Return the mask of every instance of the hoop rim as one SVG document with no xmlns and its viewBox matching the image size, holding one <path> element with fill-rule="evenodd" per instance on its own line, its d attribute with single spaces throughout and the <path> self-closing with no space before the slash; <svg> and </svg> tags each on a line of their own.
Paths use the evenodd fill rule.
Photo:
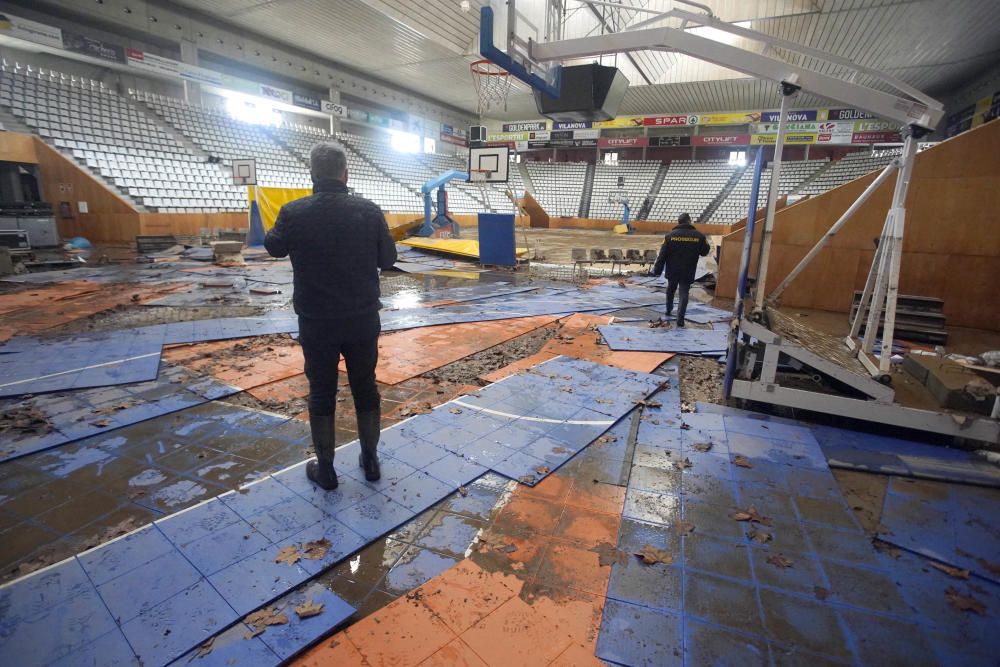
<svg viewBox="0 0 1000 667">
<path fill-rule="evenodd" d="M 470 63 L 470 71 L 473 75 L 484 76 L 495 76 L 508 77 L 512 74 L 499 65 L 488 59 L 481 59 Z M 499 71 L 491 71 L 480 69 L 476 69 L 484 66 L 492 66 L 498 68 Z"/>
</svg>

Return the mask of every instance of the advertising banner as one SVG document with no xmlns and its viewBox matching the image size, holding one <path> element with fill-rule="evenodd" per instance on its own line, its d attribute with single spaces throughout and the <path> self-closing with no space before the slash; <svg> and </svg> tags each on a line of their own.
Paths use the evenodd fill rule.
<svg viewBox="0 0 1000 667">
<path fill-rule="evenodd" d="M 884 143 L 902 143 L 902 138 L 899 132 L 859 132 L 852 135 L 852 143 L 859 144 Z"/>
<path fill-rule="evenodd" d="M 525 132 L 519 133 L 500 133 L 488 135 L 488 141 L 495 142 L 527 141 L 529 137 L 529 133 Z"/>
<path fill-rule="evenodd" d="M 818 110 L 793 110 L 786 113 L 786 120 L 793 122 L 805 122 L 821 120 Z M 775 123 L 779 122 L 780 116 L 780 111 L 772 111 L 768 112 L 763 112 L 760 120 L 764 123 Z"/>
<path fill-rule="evenodd" d="M 7 20 L 0 22 L 0 35 L 27 41 L 46 46 L 59 49 L 63 48 L 62 32 L 59 28 L 23 18 L 5 12 L 1 15 Z"/>
<path fill-rule="evenodd" d="M 849 134 L 855 130 L 856 123 L 849 121 L 827 121 L 825 122 L 790 122 L 786 124 L 787 132 L 845 132 Z M 754 134 L 777 134 L 778 130 L 778 123 L 766 123 L 754 124 L 751 129 Z"/>
<path fill-rule="evenodd" d="M 762 117 L 761 112 L 739 112 L 735 113 L 699 114 L 690 118 L 697 118 L 697 124 L 702 125 L 736 125 L 761 122 Z"/>
<path fill-rule="evenodd" d="M 340 103 L 326 100 L 321 100 L 321 110 L 333 116 L 341 118 L 347 117 L 348 113 L 346 106 Z"/>
<path fill-rule="evenodd" d="M 600 121 L 597 126 L 603 129 L 643 127 L 644 122 L 644 118 L 639 116 L 620 116 L 614 119 L 606 121 Z"/>
<path fill-rule="evenodd" d="M 900 126 L 899 122 L 870 120 L 872 121 L 858 121 L 853 123 L 853 130 L 856 132 L 873 132 L 898 131 Z"/>
<path fill-rule="evenodd" d="M 550 137 L 553 142 L 560 141 L 572 141 L 575 133 L 571 130 L 554 130 L 550 133 Z"/>
<path fill-rule="evenodd" d="M 750 135 L 745 134 L 743 135 L 722 135 L 694 136 L 690 137 L 690 144 L 696 146 L 742 146 L 750 143 Z"/>
<path fill-rule="evenodd" d="M 524 122 L 506 123 L 502 125 L 503 132 L 520 132 L 543 131 L 548 129 L 547 121 L 534 121 Z"/>
<path fill-rule="evenodd" d="M 827 113 L 827 119 L 832 121 L 847 120 L 864 120 L 876 118 L 872 114 L 856 109 L 830 109 Z"/>
<path fill-rule="evenodd" d="M 548 141 L 528 141 L 527 144 L 528 149 L 546 148 L 550 147 Z"/>
<path fill-rule="evenodd" d="M 552 129 L 555 130 L 571 130 L 588 129 L 595 126 L 592 122 L 587 121 L 585 122 L 554 122 Z"/>
<path fill-rule="evenodd" d="M 600 134 L 600 129 L 584 129 L 582 130 L 575 130 L 573 133 L 573 138 L 579 140 L 595 140 L 599 138 Z"/>
<path fill-rule="evenodd" d="M 62 45 L 63 49 L 76 53 L 98 59 L 121 63 L 126 63 L 125 52 L 121 46 L 68 31 L 62 31 Z"/>
<path fill-rule="evenodd" d="M 642 119 L 642 124 L 645 126 L 657 127 L 666 126 L 678 126 L 693 125 L 697 123 L 697 116 L 679 115 L 667 115 L 665 116 L 658 116 L 646 117 Z"/>
<path fill-rule="evenodd" d="M 321 103 L 319 98 L 293 93 L 293 105 L 318 111 L 321 110 Z"/>
<path fill-rule="evenodd" d="M 785 139 L 786 145 L 803 145 L 816 143 L 816 133 L 787 133 Z M 777 134 L 756 134 L 751 136 L 751 145 L 774 145 L 776 142 Z"/>
<path fill-rule="evenodd" d="M 290 91 L 265 84 L 259 84 L 259 92 L 260 96 L 271 100 L 288 104 L 293 104 L 293 93 Z"/>
<path fill-rule="evenodd" d="M 368 115 L 367 111 L 362 110 L 354 108 L 350 108 L 348 111 L 348 117 L 352 120 L 359 121 L 364 123 L 368 123 Z"/>
<path fill-rule="evenodd" d="M 648 146 L 649 142 L 648 137 L 603 137 L 598 140 L 597 145 L 602 148 L 620 148 Z"/>
<path fill-rule="evenodd" d="M 147 54 L 140 50 L 130 48 L 126 50 L 127 63 L 130 67 L 160 75 L 180 78 L 179 62 L 151 54 Z"/>
<path fill-rule="evenodd" d="M 649 137 L 649 146 L 654 147 L 658 146 L 660 147 L 689 146 L 691 142 L 691 137 L 687 136 L 665 136 L 661 137 Z"/>
</svg>

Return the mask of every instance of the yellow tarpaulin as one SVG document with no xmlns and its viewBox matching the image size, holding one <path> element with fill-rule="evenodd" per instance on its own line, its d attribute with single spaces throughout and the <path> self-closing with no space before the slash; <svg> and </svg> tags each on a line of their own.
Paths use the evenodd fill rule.
<svg viewBox="0 0 1000 667">
<path fill-rule="evenodd" d="M 256 197 L 264 230 L 268 231 L 274 226 L 278 213 L 283 205 L 290 202 L 312 194 L 312 189 L 283 188 L 271 187 L 249 186 L 248 191 L 248 201 L 255 202 L 255 188 L 256 190 Z"/>
<path fill-rule="evenodd" d="M 478 240 L 454 239 L 447 239 L 416 237 L 412 237 L 399 242 L 402 244 L 416 248 L 428 250 L 475 259 L 479 259 L 479 244 Z M 527 248 L 516 248 L 516 253 L 519 257 L 527 252 Z"/>
</svg>

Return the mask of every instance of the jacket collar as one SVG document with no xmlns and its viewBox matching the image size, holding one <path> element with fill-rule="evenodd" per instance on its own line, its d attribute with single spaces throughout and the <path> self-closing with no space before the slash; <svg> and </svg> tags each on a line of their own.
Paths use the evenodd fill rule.
<svg viewBox="0 0 1000 667">
<path fill-rule="evenodd" d="M 313 191 L 314 194 L 325 193 L 348 193 L 349 191 L 345 183 L 341 181 L 333 179 L 326 179 L 314 182 Z"/>
</svg>

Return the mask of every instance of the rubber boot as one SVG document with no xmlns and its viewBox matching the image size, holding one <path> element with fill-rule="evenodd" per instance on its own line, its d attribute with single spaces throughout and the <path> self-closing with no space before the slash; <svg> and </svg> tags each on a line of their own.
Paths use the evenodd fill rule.
<svg viewBox="0 0 1000 667">
<path fill-rule="evenodd" d="M 358 431 L 361 450 L 359 457 L 359 465 L 364 469 L 365 479 L 369 481 L 376 481 L 380 479 L 380 468 L 377 454 L 377 450 L 380 434 L 380 408 L 370 411 L 357 414 Z"/>
<path fill-rule="evenodd" d="M 306 475 L 314 484 L 327 491 L 336 489 L 338 485 L 338 479 L 333 465 L 335 450 L 335 419 L 333 415 L 310 415 L 310 425 L 313 444 L 317 459 L 307 463 L 306 470 Z"/>
</svg>

